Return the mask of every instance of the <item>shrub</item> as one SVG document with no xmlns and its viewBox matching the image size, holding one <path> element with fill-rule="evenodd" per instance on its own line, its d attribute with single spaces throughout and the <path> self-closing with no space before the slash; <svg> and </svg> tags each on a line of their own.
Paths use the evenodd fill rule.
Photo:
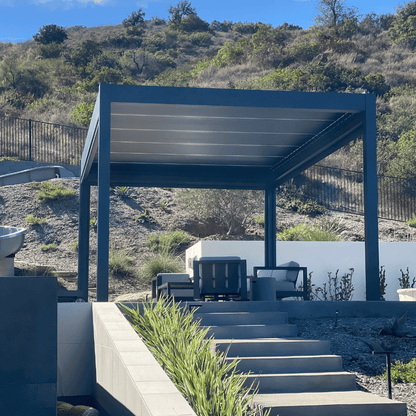
<svg viewBox="0 0 416 416">
<path fill-rule="evenodd" d="M 57 249 L 58 245 L 57 243 L 49 243 L 51 244 L 46 244 L 41 246 L 40 249 L 45 252 L 48 251 L 55 251 Z"/>
<path fill-rule="evenodd" d="M 139 272 L 139 276 L 145 283 L 149 283 L 152 278 L 156 277 L 158 273 L 184 273 L 183 267 L 179 266 L 179 260 L 175 257 L 168 253 L 157 253 L 157 254 L 147 259 L 142 267 Z"/>
<path fill-rule="evenodd" d="M 122 25 L 126 28 L 138 26 L 145 26 L 145 14 L 142 10 L 142 8 L 140 8 L 137 12 L 133 11 L 130 16 L 122 21 Z"/>
<path fill-rule="evenodd" d="M 112 246 L 109 251 L 109 271 L 113 276 L 128 275 L 132 272 L 131 266 L 133 262 L 133 259 L 127 256 L 125 250 L 117 250 Z"/>
<path fill-rule="evenodd" d="M 174 231 L 165 233 L 155 233 L 147 235 L 146 245 L 150 251 L 155 252 L 161 252 L 168 253 L 173 252 L 179 248 L 182 245 L 189 243 L 189 235 L 185 232 L 178 230 Z"/>
<path fill-rule="evenodd" d="M 32 188 L 38 189 L 37 194 L 39 203 L 43 203 L 48 202 L 54 200 L 60 200 L 76 196 L 75 195 L 75 191 L 64 188 L 64 186 L 60 184 L 55 184 L 48 182 L 42 182 L 38 183 L 34 182 L 28 186 Z"/>
<path fill-rule="evenodd" d="M 412 227 L 416 228 L 416 215 L 414 214 L 413 213 L 413 218 L 410 220 L 406 222 L 406 224 Z"/>
<path fill-rule="evenodd" d="M 192 7 L 191 6 L 191 2 L 189 2 L 184 0 L 179 2 L 176 6 L 171 5 L 168 10 L 168 12 L 170 16 L 169 22 L 175 25 L 180 25 L 183 17 L 184 18 L 188 16 L 195 15 L 196 15 L 196 9 Z"/>
<path fill-rule="evenodd" d="M 138 215 L 134 218 L 134 221 L 143 224 L 147 223 L 151 224 L 156 223 L 156 220 L 154 220 L 147 209 L 145 209 L 144 212 Z"/>
<path fill-rule="evenodd" d="M 409 362 L 405 363 L 401 361 L 396 361 L 392 364 L 391 369 L 391 379 L 393 383 L 416 383 L 416 358 L 412 358 Z M 387 370 L 380 378 L 387 379 Z"/>
<path fill-rule="evenodd" d="M 46 25 L 42 26 L 39 30 L 33 37 L 36 42 L 45 45 L 53 43 L 59 44 L 64 42 L 68 37 L 64 28 L 51 23 L 50 25 Z"/>
<path fill-rule="evenodd" d="M 200 18 L 196 15 L 188 15 L 190 16 L 182 17 L 180 27 L 183 31 L 190 32 L 205 32 L 209 29 L 209 24 L 205 21 Z"/>
<path fill-rule="evenodd" d="M 70 245 L 70 249 L 75 252 L 78 252 L 79 248 L 79 242 L 80 241 L 77 240 L 73 241 Z"/>
<path fill-rule="evenodd" d="M 340 241 L 341 237 L 333 231 L 326 231 L 315 225 L 299 224 L 294 227 L 290 229 L 286 229 L 281 233 L 278 234 L 279 239 L 283 241 Z"/>
<path fill-rule="evenodd" d="M 278 207 L 296 212 L 300 214 L 307 215 L 313 217 L 325 214 L 329 211 L 326 208 L 320 205 L 314 200 L 305 199 L 301 196 L 294 196 L 287 192 L 283 191 L 278 195 L 276 203 Z"/>
<path fill-rule="evenodd" d="M 30 225 L 41 225 L 47 222 L 47 218 L 37 217 L 32 214 L 31 214 L 26 217 L 26 222 Z"/>
<path fill-rule="evenodd" d="M 254 221 L 256 224 L 264 226 L 265 220 L 264 215 L 260 215 L 262 216 L 255 217 L 254 220 Z"/>
<path fill-rule="evenodd" d="M 133 327 L 142 338 L 144 342 L 181 393 L 190 404 L 196 414 L 201 415 L 220 416 L 224 415 L 247 416 L 263 415 L 263 411 L 252 407 L 253 396 L 257 392 L 249 387 L 243 387 L 248 375 L 236 371 L 238 360 L 227 363 L 225 354 L 214 352 L 212 339 L 205 339 L 208 330 L 200 328 L 198 323 L 193 321 L 193 313 L 183 309 L 178 304 L 161 300 L 155 304 L 144 304 L 144 311 L 141 316 L 138 309 L 135 310 L 122 306 L 122 310 L 127 316 Z"/>
<path fill-rule="evenodd" d="M 412 283 L 410 283 L 411 281 L 410 274 L 408 266 L 405 273 L 402 269 L 400 269 L 401 275 L 402 276 L 398 278 L 400 287 L 402 289 L 414 288 L 416 283 L 416 278 L 414 277 L 412 281 Z"/>
<path fill-rule="evenodd" d="M 75 108 L 72 115 L 72 118 L 75 123 L 80 126 L 88 127 L 90 123 L 94 108 L 94 103 L 87 104 L 86 102 L 81 102 L 83 103 L 78 104 Z"/>
</svg>

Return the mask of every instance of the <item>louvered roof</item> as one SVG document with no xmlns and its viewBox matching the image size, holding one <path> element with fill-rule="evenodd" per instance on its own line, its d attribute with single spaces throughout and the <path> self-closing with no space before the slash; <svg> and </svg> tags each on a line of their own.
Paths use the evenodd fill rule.
<svg viewBox="0 0 416 416">
<path fill-rule="evenodd" d="M 110 170 L 110 181 L 112 185 L 188 187 L 212 187 L 261 189 L 271 185 L 276 186 L 312 165 L 350 141 L 361 136 L 364 131 L 366 105 L 369 97 L 374 102 L 374 96 L 363 94 L 309 93 L 295 92 L 232 90 L 112 85 L 101 84 L 81 163 L 81 180 L 88 180 L 92 184 L 97 184 L 99 160 L 103 167 L 107 164 Z"/>
</svg>

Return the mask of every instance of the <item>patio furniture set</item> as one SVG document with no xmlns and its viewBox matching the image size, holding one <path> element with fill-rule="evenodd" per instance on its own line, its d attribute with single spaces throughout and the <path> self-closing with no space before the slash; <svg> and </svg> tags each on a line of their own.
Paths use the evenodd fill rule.
<svg viewBox="0 0 416 416">
<path fill-rule="evenodd" d="M 245 301 L 271 301 L 280 300 L 287 297 L 299 297 L 309 301 L 307 286 L 307 267 L 300 267 L 298 263 L 292 261 L 275 267 L 253 267 L 253 276 L 247 276 L 246 260 L 236 257 L 202 257 L 193 261 L 193 279 L 189 274 L 181 273 L 159 273 L 152 281 L 152 299 L 157 300 L 162 297 L 174 298 L 178 301 L 236 300 Z M 303 276 L 301 290 L 297 290 L 297 282 L 300 271 Z"/>
</svg>

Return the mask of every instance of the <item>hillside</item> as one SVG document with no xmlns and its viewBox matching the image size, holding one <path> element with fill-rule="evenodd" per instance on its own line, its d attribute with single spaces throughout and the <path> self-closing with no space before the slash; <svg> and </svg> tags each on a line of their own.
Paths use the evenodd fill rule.
<svg viewBox="0 0 416 416">
<path fill-rule="evenodd" d="M 212 219 L 200 219 L 180 207 L 176 190 L 149 188 L 129 188 L 123 193 L 112 190 L 110 209 L 110 246 L 118 253 L 131 259 L 130 272 L 110 273 L 110 300 L 114 300 L 118 295 L 149 290 L 151 280 L 141 277 L 140 271 L 149 259 L 154 258 L 157 253 L 150 251 L 147 241 L 148 236 L 180 230 L 188 233 L 188 242 L 179 246 L 173 257 L 177 258 L 179 266 L 184 270 L 185 262 L 183 252 L 186 248 L 200 239 L 243 239 L 248 240 L 263 239 L 264 231 L 261 224 L 254 222 L 262 212 L 261 204 L 250 213 L 245 228 L 236 234 L 227 235 L 224 229 Z M 75 180 L 54 179 L 45 183 L 62 186 L 75 192 L 75 196 L 42 203 L 38 203 L 38 191 L 29 184 L 0 187 L 0 224 L 28 228 L 24 246 L 16 255 L 16 265 L 22 273 L 30 274 L 34 272 L 44 273 L 45 267 L 60 271 L 71 272 L 62 276 L 61 283 L 70 290 L 76 288 L 78 224 L 79 182 Z M 278 232 L 302 223 L 331 225 L 344 241 L 363 241 L 364 235 L 363 216 L 333 212 L 314 218 L 277 207 L 277 226 Z M 416 241 L 416 230 L 403 223 L 395 221 L 380 220 L 380 241 Z M 90 230 L 90 252 L 91 256 L 90 285 L 93 290 L 96 280 L 96 230 L 92 223 Z M 91 209 L 90 217 L 93 221 L 97 214 L 96 207 L 97 197 L 96 188 L 92 188 Z M 29 225 L 27 219 L 29 215 L 47 220 L 42 225 Z M 55 243 L 57 247 L 44 251 L 40 247 Z M 91 301 L 96 297 L 91 290 Z"/>
</svg>

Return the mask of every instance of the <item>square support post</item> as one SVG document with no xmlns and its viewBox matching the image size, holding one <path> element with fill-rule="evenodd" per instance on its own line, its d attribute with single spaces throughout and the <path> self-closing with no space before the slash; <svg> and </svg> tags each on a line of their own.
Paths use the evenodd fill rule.
<svg viewBox="0 0 416 416">
<path fill-rule="evenodd" d="M 89 269 L 89 243 L 90 199 L 90 184 L 86 181 L 80 182 L 80 195 L 79 218 L 79 235 L 78 242 L 79 240 L 78 253 L 78 288 L 82 293 L 82 297 L 87 303 L 88 299 L 88 291 Z"/>
<path fill-rule="evenodd" d="M 108 302 L 108 280 L 109 272 L 108 268 L 109 260 L 109 217 L 110 195 L 110 144 L 111 112 L 111 105 L 104 91 L 105 85 L 100 84 L 100 95 L 101 99 L 100 106 L 98 157 L 98 199 L 97 222 L 97 302 Z"/>
<path fill-rule="evenodd" d="M 377 165 L 376 109 L 375 96 L 368 94 L 366 98 L 365 127 L 365 134 L 363 138 L 364 185 L 365 240 L 365 255 L 366 301 L 376 301 L 380 300 L 379 261 L 378 219 L 378 188 Z"/>
<path fill-rule="evenodd" d="M 276 188 L 273 186 L 268 186 L 265 190 L 265 256 L 265 261 L 264 263 L 265 267 L 276 267 L 277 262 L 276 243 Z"/>
</svg>

